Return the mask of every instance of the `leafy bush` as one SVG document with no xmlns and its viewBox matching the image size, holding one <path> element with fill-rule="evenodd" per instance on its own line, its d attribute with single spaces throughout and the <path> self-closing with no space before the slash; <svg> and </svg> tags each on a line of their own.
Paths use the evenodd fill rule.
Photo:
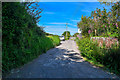
<svg viewBox="0 0 120 80">
<path fill-rule="evenodd" d="M 65 40 L 69 40 L 69 39 L 71 36 L 70 32 L 68 31 L 66 31 L 62 34 L 65 38 Z M 67 32 L 67 37 L 66 35 Z"/>
<path fill-rule="evenodd" d="M 3 38 L 2 45 L 2 69 L 3 73 L 9 72 L 11 69 L 16 68 L 27 63 L 37 57 L 41 54 L 44 53 L 51 48 L 59 44 L 59 37 L 55 36 L 53 36 L 53 40 L 51 40 L 51 38 L 45 36 L 44 32 L 41 28 L 36 25 L 36 21 L 35 21 L 34 17 L 32 17 L 29 13 L 28 15 L 26 8 L 25 10 L 25 6 L 23 6 L 19 3 L 14 3 L 8 2 L 10 3 L 4 2 L 6 3 L 1 3 L 3 4 L 2 8 L 2 19 L 3 23 L 2 30 L 2 40 Z M 58 41 L 55 41 L 56 40 Z"/>
<path fill-rule="evenodd" d="M 76 33 L 72 36 L 74 37 L 78 37 L 76 36 L 80 33 Z"/>
<path fill-rule="evenodd" d="M 87 17 L 82 15 L 81 20 L 82 21 L 78 22 L 78 25 L 77 25 L 82 31 L 82 35 L 87 36 L 102 36 L 106 37 L 104 36 L 109 37 L 118 37 L 116 38 L 120 37 L 120 20 L 119 18 L 120 16 L 117 11 L 119 11 L 120 13 L 119 9 L 120 11 L 120 1 L 119 1 L 115 3 L 111 3 L 111 9 L 108 13 L 107 11 L 108 10 L 104 8 L 103 10 L 97 8 L 96 10 L 91 12 L 91 16 Z"/>
<path fill-rule="evenodd" d="M 40 54 L 44 53 L 49 49 L 52 47 L 54 47 L 53 43 L 52 42 L 49 38 L 45 37 L 37 37 L 39 38 L 34 38 L 34 40 L 30 40 L 30 45 L 32 46 L 28 46 L 30 47 L 24 45 L 24 43 L 21 43 L 22 47 L 17 48 L 15 44 L 7 45 L 7 49 L 4 43 L 3 46 L 3 52 L 2 57 L 3 55 L 2 60 L 3 58 L 2 62 L 3 66 L 3 71 L 8 71 L 12 69 L 13 68 L 15 68 L 24 64 L 39 56 Z M 24 48 L 27 47 L 29 48 Z"/>
<path fill-rule="evenodd" d="M 106 47 L 102 47 L 102 48 L 98 46 L 97 40 L 96 42 L 92 42 L 89 38 L 84 38 L 80 40 L 78 39 L 76 40 L 79 47 L 80 52 L 81 50 L 81 55 L 87 58 L 96 62 L 98 62 L 102 64 L 107 68 L 109 68 L 110 71 L 120 75 L 120 61 L 119 63 L 120 59 L 119 57 L 120 55 L 120 48 L 119 48 L 115 46 L 115 45 L 111 47 L 113 48 L 106 49 Z"/>
</svg>

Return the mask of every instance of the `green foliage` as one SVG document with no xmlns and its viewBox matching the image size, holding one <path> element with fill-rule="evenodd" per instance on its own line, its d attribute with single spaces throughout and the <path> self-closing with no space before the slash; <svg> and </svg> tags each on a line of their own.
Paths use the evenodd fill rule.
<svg viewBox="0 0 120 80">
<path fill-rule="evenodd" d="M 53 34 L 47 33 L 45 31 L 45 35 L 48 36 L 53 36 Z"/>
<path fill-rule="evenodd" d="M 41 54 L 44 53 L 52 47 L 54 47 L 53 43 L 52 43 L 51 39 L 50 39 L 46 37 L 37 37 L 39 38 L 33 37 L 35 38 L 31 38 L 35 40 L 29 40 L 30 43 L 27 43 L 27 45 L 23 43 L 21 43 L 22 46 L 17 48 L 13 46 L 15 46 L 15 44 L 8 45 L 8 47 L 7 49 L 4 45 L 3 48 L 3 52 L 2 57 L 3 61 L 2 59 L 3 65 L 2 64 L 3 68 L 3 71 L 8 71 L 14 68 L 16 68 L 28 62 L 37 57 Z M 27 46 L 28 45 L 30 46 Z"/>
<path fill-rule="evenodd" d="M 84 38 L 80 40 L 78 39 L 76 40 L 79 47 L 79 49 L 81 52 L 82 56 L 86 57 L 86 58 L 95 62 L 97 62 L 103 65 L 107 68 L 109 68 L 110 72 L 113 72 L 119 75 L 120 73 L 120 61 L 119 63 L 120 59 L 119 57 L 120 55 L 120 48 L 116 47 L 116 45 L 113 45 L 112 48 L 108 49 L 104 46 L 105 47 L 99 47 L 97 43 L 98 42 L 93 42 L 88 38 Z"/>
<path fill-rule="evenodd" d="M 78 26 L 82 31 L 82 35 L 88 36 L 88 32 L 89 28 L 90 24 L 89 26 L 90 21 L 91 21 L 89 17 L 87 18 L 85 15 L 84 18 L 82 14 L 81 20 L 78 24 Z"/>
<path fill-rule="evenodd" d="M 2 43 L 2 69 L 3 73 L 9 72 L 11 69 L 16 68 L 25 64 L 37 57 L 41 54 L 44 53 L 51 48 L 59 44 L 59 40 L 56 39 L 60 39 L 57 37 L 52 37 L 58 41 L 51 40 L 51 38 L 46 37 L 44 32 L 41 28 L 36 25 L 36 23 L 35 19 L 31 15 L 27 13 L 27 11 L 24 6 L 19 3 L 9 2 L 10 3 L 5 2 L 5 4 L 3 1 L 2 10 L 2 20 L 3 24 L 2 29 L 3 34 L 2 35 L 3 42 Z"/>
<path fill-rule="evenodd" d="M 76 33 L 72 36 L 74 37 L 78 37 L 76 36 L 80 33 Z"/>
<path fill-rule="evenodd" d="M 69 39 L 71 36 L 70 32 L 68 31 L 66 31 L 62 34 L 65 38 L 65 40 L 69 40 Z M 67 32 L 67 36 L 66 34 Z"/>
<path fill-rule="evenodd" d="M 89 17 L 83 16 L 82 14 L 81 20 L 78 24 L 78 26 L 82 31 L 82 35 L 89 36 L 104 36 L 113 37 L 117 37 L 117 39 L 120 35 L 119 36 L 120 32 L 120 26 L 119 28 L 120 24 L 120 16 L 118 12 L 120 12 L 120 2 L 115 2 L 117 3 L 113 3 L 111 7 L 111 11 L 107 12 L 107 11 L 104 7 L 103 11 L 100 11 L 102 10 L 97 8 L 96 10 L 91 12 L 91 16 Z"/>
<path fill-rule="evenodd" d="M 55 36 L 48 36 L 52 41 L 55 46 L 56 46 L 60 44 L 60 40 L 58 35 L 53 35 Z"/>
</svg>

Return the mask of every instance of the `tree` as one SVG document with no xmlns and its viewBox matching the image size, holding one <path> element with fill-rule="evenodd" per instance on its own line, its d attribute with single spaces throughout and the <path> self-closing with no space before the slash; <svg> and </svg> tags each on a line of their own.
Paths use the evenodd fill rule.
<svg viewBox="0 0 120 80">
<path fill-rule="evenodd" d="M 69 31 L 65 31 L 62 35 L 66 38 L 64 39 L 67 40 L 71 37 L 71 35 Z"/>
<path fill-rule="evenodd" d="M 88 36 L 88 30 L 90 29 L 89 25 L 90 26 L 89 22 L 90 24 L 90 17 L 86 17 L 85 15 L 84 18 L 82 14 L 81 20 L 77 25 L 82 31 L 82 35 L 84 35 Z"/>
<path fill-rule="evenodd" d="M 120 26 L 119 28 L 120 22 L 120 12 L 119 14 L 120 10 L 120 1 L 112 4 L 111 11 L 107 12 L 108 11 L 104 8 L 102 12 L 101 10 L 97 8 L 96 10 L 91 12 L 91 16 L 89 17 L 83 16 L 82 14 L 81 20 L 78 24 L 77 26 L 82 29 L 82 35 L 89 36 L 101 36 L 118 37 L 116 38 L 120 39 Z"/>
<path fill-rule="evenodd" d="M 3 2 L 2 5 L 2 60 L 2 71 L 5 72 L 17 67 L 27 62 L 27 59 L 32 59 L 33 58 L 29 56 L 39 55 L 38 54 L 42 51 L 36 48 L 40 47 L 40 45 L 39 45 L 41 41 L 39 40 L 43 37 L 45 37 L 43 30 L 39 27 L 38 27 L 36 23 L 36 19 L 34 19 L 33 15 L 30 15 L 27 10 L 25 5 L 21 5 L 21 3 L 17 2 Z M 27 55 L 27 58 L 26 57 Z"/>
<path fill-rule="evenodd" d="M 80 33 L 76 33 L 72 36 L 74 37 L 78 37 L 76 36 Z"/>
<path fill-rule="evenodd" d="M 41 15 L 40 15 L 43 10 L 43 9 L 40 8 L 40 5 L 38 5 L 38 2 L 27 2 L 22 4 L 26 6 L 25 8 L 26 8 L 28 13 L 31 15 L 32 15 L 32 17 L 36 20 L 34 21 L 39 22 L 41 17 Z"/>
</svg>

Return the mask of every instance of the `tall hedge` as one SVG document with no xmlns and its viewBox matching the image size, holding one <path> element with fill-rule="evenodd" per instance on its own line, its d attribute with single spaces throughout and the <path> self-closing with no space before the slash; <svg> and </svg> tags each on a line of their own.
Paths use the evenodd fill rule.
<svg viewBox="0 0 120 80">
<path fill-rule="evenodd" d="M 43 30 L 39 27 L 37 27 L 35 19 L 33 19 L 32 15 L 29 14 L 25 8 L 25 6 L 20 3 L 16 2 L 4 2 L 6 3 L 2 3 L 2 23 L 3 21 L 2 28 L 3 29 L 2 32 L 3 33 L 2 36 L 3 40 L 2 45 L 3 50 L 2 51 L 2 67 L 3 73 L 8 72 L 12 69 L 15 68 L 16 68 L 32 60 L 42 53 L 46 52 L 49 49 L 55 46 L 50 38 L 46 37 Z"/>
</svg>

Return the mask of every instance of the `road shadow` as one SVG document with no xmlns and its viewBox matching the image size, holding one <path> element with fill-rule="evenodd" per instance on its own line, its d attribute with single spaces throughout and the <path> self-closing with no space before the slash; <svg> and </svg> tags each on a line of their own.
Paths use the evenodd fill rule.
<svg viewBox="0 0 120 80">
<path fill-rule="evenodd" d="M 79 53 L 72 53 L 68 54 L 63 54 L 69 56 L 80 55 Z"/>
<path fill-rule="evenodd" d="M 94 67 L 84 60 L 83 59 L 80 54 L 80 53 L 75 52 L 74 50 L 62 49 L 59 47 L 55 48 L 54 48 L 48 51 L 47 52 L 47 53 L 40 56 L 36 59 L 34 60 L 30 63 L 26 65 L 24 65 L 24 67 L 20 69 L 21 73 L 19 74 L 24 74 L 22 73 L 27 74 L 25 75 L 27 76 L 21 75 L 25 77 L 28 76 L 29 76 L 29 70 L 33 71 L 33 73 L 35 69 L 36 70 L 35 75 L 36 77 L 36 71 L 38 75 L 38 73 L 44 74 L 43 76 L 47 74 L 48 75 L 52 76 L 56 77 L 55 76 L 58 72 L 58 75 L 63 77 L 65 76 L 61 74 L 63 74 L 70 73 L 66 71 L 71 71 L 75 69 L 75 70 L 77 69 L 78 71 L 80 67 L 81 69 L 87 71 L 88 73 L 90 69 L 92 71 L 90 72 L 94 71 L 93 73 L 96 72 L 96 73 L 99 72 L 99 70 L 94 68 L 97 68 L 95 67 Z M 15 77 L 16 75 L 16 73 L 14 73 L 14 75 L 7 76 L 9 77 L 12 76 L 10 77 Z M 49 54 L 52 54 L 52 56 L 49 56 Z M 56 73 L 51 75 L 51 73 L 54 73 L 54 72 Z M 33 68 L 34 66 L 34 70 Z M 71 77 L 70 75 L 69 77 Z M 71 73 L 72 75 L 72 72 Z M 97 72 L 96 71 L 97 70 Z"/>
<path fill-rule="evenodd" d="M 72 64 L 72 63 L 76 65 L 76 66 L 81 65 L 83 65 L 89 67 L 89 69 L 95 70 L 94 69 L 98 71 L 100 70 L 100 72 L 102 68 L 100 67 L 95 66 L 92 64 L 84 60 L 82 56 L 81 57 L 80 53 L 77 53 L 77 52 L 73 50 L 63 49 L 58 48 L 58 49 L 63 51 L 63 55 L 62 53 L 64 60 L 63 58 L 63 63 L 64 61 L 70 64 Z M 109 73 L 109 72 L 105 70 L 105 72 L 109 75 L 111 75 L 111 73 Z M 66 63 L 65 64 L 66 66 Z M 103 71 L 104 71 L 104 70 L 103 69 Z"/>
<path fill-rule="evenodd" d="M 82 58 L 75 56 L 70 56 L 69 58 L 76 60 L 78 60 L 82 59 Z"/>
</svg>

